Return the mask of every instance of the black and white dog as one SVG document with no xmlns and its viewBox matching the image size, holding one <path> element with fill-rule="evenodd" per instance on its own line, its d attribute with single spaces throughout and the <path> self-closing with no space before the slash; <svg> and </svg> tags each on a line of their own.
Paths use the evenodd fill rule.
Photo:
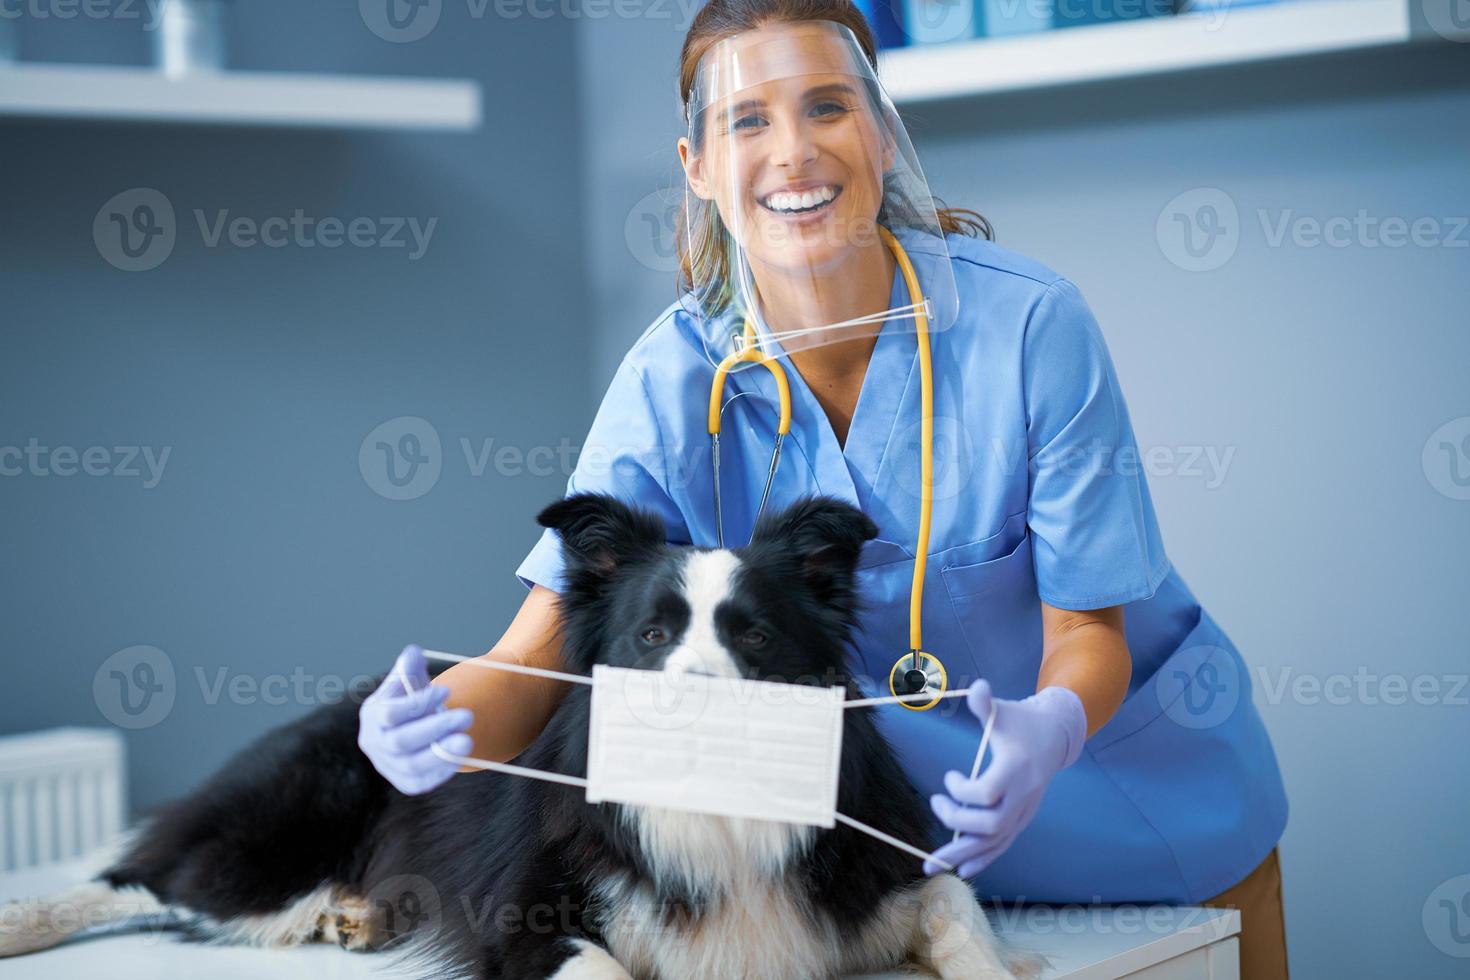
<svg viewBox="0 0 1470 980">
<path fill-rule="evenodd" d="M 606 803 L 589 805 L 578 788 L 487 772 L 461 775 L 422 797 L 401 795 L 379 776 L 356 746 L 357 706 L 350 698 L 265 735 L 198 790 L 149 819 L 96 881 L 7 917 L 0 915 L 0 956 L 46 948 L 70 933 L 50 911 L 69 905 L 69 922 L 96 922 L 149 909 L 175 913 L 194 937 L 275 946 L 331 940 L 353 949 L 400 949 L 419 975 L 494 978 L 690 980 L 821 978 L 919 965 L 948 980 L 1012 977 L 1035 966 L 1000 947 L 968 886 L 952 874 L 924 877 L 918 860 L 842 825 L 831 829 Z M 874 524 L 849 505 L 817 497 L 762 519 L 749 546 L 736 551 L 670 547 L 659 520 L 604 496 L 581 495 L 553 503 L 538 519 L 561 534 L 567 565 L 567 590 L 561 595 L 566 669 L 585 674 L 596 664 L 659 669 L 668 666 L 734 677 L 853 686 L 845 669 L 856 621 L 855 564 Z M 866 708 L 845 712 L 838 810 L 921 847 L 928 835 L 923 808 Z M 531 768 L 584 775 L 590 689 L 575 684 L 538 740 L 516 761 Z"/>
</svg>

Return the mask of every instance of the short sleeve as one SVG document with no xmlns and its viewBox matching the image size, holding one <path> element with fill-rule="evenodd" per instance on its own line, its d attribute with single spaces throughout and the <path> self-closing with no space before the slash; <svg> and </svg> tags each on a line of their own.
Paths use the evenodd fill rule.
<svg viewBox="0 0 1470 980">
<path fill-rule="evenodd" d="M 578 456 L 577 464 L 568 482 L 566 495 L 587 492 L 608 493 L 635 507 L 657 514 L 665 523 L 667 539 L 678 544 L 689 541 L 684 518 L 667 491 L 664 441 L 643 376 L 630 364 L 624 360 L 606 392 Z M 539 584 L 558 592 L 563 591 L 561 542 L 555 532 L 547 528 L 515 573 L 526 588 Z"/>
<path fill-rule="evenodd" d="M 1028 321 L 1022 353 L 1030 468 L 1028 523 L 1033 539 L 1034 568 L 1040 599 L 1060 609 L 1094 609 L 1151 597 L 1169 571 L 1143 467 L 1117 378 L 1097 322 L 1076 286 L 1064 278 L 1051 284 Z"/>
</svg>

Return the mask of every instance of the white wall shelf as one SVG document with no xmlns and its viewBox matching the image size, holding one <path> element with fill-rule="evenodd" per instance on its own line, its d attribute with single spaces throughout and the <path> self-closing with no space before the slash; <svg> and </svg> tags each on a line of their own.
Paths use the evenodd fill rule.
<svg viewBox="0 0 1470 980">
<path fill-rule="evenodd" d="M 236 71 L 203 72 L 173 79 L 154 69 L 143 68 L 18 62 L 0 66 L 0 116 L 126 122 L 347 129 L 473 130 L 481 119 L 481 93 L 479 83 L 469 80 Z"/>
<path fill-rule="evenodd" d="M 880 55 L 885 87 L 895 102 L 904 103 L 975 96 L 1268 60 L 1403 44 L 1423 38 L 1449 37 L 1460 29 L 1447 16 L 1449 0 L 1284 0 L 1276 4 L 1080 26 L 1031 34 L 893 49 Z M 1441 1 L 1447 6 L 1444 18 L 1436 8 Z M 1463 38 L 1470 41 L 1470 29 L 1463 29 Z"/>
</svg>

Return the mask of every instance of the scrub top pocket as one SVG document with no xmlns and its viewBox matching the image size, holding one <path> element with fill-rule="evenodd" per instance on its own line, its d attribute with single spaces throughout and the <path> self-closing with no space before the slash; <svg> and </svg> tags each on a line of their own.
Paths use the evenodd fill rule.
<svg viewBox="0 0 1470 980">
<path fill-rule="evenodd" d="M 864 543 L 856 567 L 860 573 L 864 571 L 899 562 L 912 560 L 913 556 L 905 547 L 896 542 L 879 538 L 874 538 Z"/>
<path fill-rule="evenodd" d="M 952 598 L 970 597 L 990 591 L 1015 577 L 1018 560 L 1023 558 L 1028 566 L 1031 553 L 1029 537 L 1025 523 L 1025 513 L 1019 513 L 1008 518 L 1000 531 L 990 537 L 949 549 L 937 556 L 946 587 Z M 1028 567 L 1026 576 L 1033 576 Z"/>
<path fill-rule="evenodd" d="M 940 574 L 961 633 L 979 677 L 987 678 L 998 697 L 1021 698 L 1034 694 L 1041 648 L 1041 622 L 1032 557 L 1032 541 L 1022 512 L 1008 517 L 1000 532 L 990 537 L 953 548 L 941 554 Z"/>
</svg>

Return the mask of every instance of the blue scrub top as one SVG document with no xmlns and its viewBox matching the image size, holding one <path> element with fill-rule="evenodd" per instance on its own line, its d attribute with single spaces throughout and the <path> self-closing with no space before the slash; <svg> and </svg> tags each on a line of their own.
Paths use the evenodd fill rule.
<svg viewBox="0 0 1470 980">
<path fill-rule="evenodd" d="M 945 664 L 953 688 L 987 676 L 998 696 L 1019 699 L 1035 692 L 1042 649 L 1040 600 L 1068 610 L 1123 605 L 1133 669 L 1127 700 L 1072 766 L 1057 775 L 1030 827 L 974 884 L 979 895 L 1010 902 L 1199 902 L 1239 882 L 1266 857 L 1284 830 L 1288 806 L 1272 746 L 1252 702 L 1246 667 L 1228 637 L 1202 608 L 1165 554 L 1128 414 L 1100 329 L 1076 286 L 1043 265 L 987 241 L 951 234 L 948 242 L 960 313 L 954 326 L 932 335 L 936 458 L 932 532 L 923 601 L 923 644 Z M 830 494 L 861 507 L 881 529 L 862 554 L 859 576 L 866 607 L 854 670 L 869 693 L 887 695 L 887 675 L 908 644 L 908 606 L 918 520 L 920 401 L 916 337 L 889 321 L 876 342 L 844 448 L 798 370 L 788 366 L 794 418 L 768 504 L 774 510 L 812 493 Z M 706 411 L 714 364 L 736 324 L 729 317 L 701 320 L 687 294 L 656 319 L 625 357 L 601 403 L 567 492 L 605 491 L 662 516 L 671 542 L 716 545 Z M 775 386 L 769 372 L 756 368 L 731 375 L 724 414 L 721 469 L 727 541 L 745 542 L 765 479 L 776 422 Z M 980 725 L 958 697 L 921 713 L 891 705 L 873 710 L 921 795 L 942 792 L 946 770 L 970 771 Z M 548 530 L 516 572 L 522 582 L 562 590 L 559 540 Z M 943 259 L 911 246 L 909 252 L 922 283 Z M 894 275 L 892 305 L 910 303 L 902 277 Z M 932 824 L 931 848 L 950 836 L 935 819 Z"/>
</svg>

